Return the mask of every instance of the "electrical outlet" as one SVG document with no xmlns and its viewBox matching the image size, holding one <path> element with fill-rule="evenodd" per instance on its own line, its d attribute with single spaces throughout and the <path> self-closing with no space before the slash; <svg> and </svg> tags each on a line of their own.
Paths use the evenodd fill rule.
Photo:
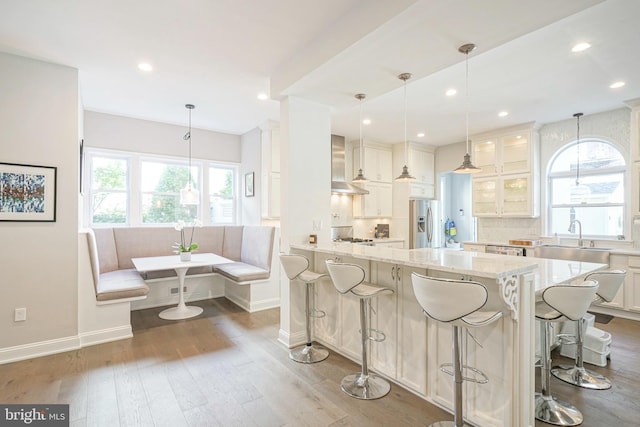
<svg viewBox="0 0 640 427">
<path fill-rule="evenodd" d="M 17 322 L 22 321 L 26 321 L 27 311 L 26 313 L 26 308 L 16 308 L 14 314 L 14 321 Z"/>
<path fill-rule="evenodd" d="M 177 287 L 173 288 L 170 288 L 170 295 L 174 295 L 178 294 L 178 292 L 179 288 Z M 185 293 L 187 292 L 187 288 L 188 287 L 184 286 L 183 291 Z"/>
</svg>

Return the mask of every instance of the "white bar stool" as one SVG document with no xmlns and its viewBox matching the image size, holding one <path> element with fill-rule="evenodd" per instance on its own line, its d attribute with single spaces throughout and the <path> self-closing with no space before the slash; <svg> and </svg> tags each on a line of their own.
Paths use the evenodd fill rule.
<svg viewBox="0 0 640 427">
<path fill-rule="evenodd" d="M 311 333 L 311 317 L 318 318 L 324 317 L 325 313 L 311 308 L 311 296 L 313 293 L 315 282 L 327 276 L 327 274 L 321 274 L 309 270 L 309 261 L 304 255 L 290 254 L 280 254 L 280 260 L 286 275 L 292 281 L 298 279 L 302 282 L 306 283 L 305 294 L 305 313 L 306 335 L 306 344 L 290 350 L 289 357 L 296 362 L 305 363 L 316 363 L 324 360 L 329 356 L 329 351 L 325 348 L 317 344 L 312 344 Z"/>
<path fill-rule="evenodd" d="M 369 335 L 371 330 L 366 305 L 372 297 L 385 294 L 391 294 L 395 291 L 390 288 L 380 286 L 364 281 L 365 275 L 364 269 L 360 265 L 345 263 L 338 263 L 327 259 L 326 264 L 330 276 L 337 291 L 342 294 L 350 292 L 360 299 L 360 325 L 362 353 L 362 365 L 361 372 L 348 375 L 341 380 L 341 388 L 343 392 L 352 397 L 365 400 L 379 399 L 389 393 L 391 387 L 388 381 L 378 375 L 368 372 L 368 340 L 381 341 L 385 339 L 384 334 L 378 330 L 374 332 L 380 337 L 374 338 Z"/>
<path fill-rule="evenodd" d="M 412 281 L 414 293 L 418 302 L 423 309 L 426 316 L 434 320 L 445 323 L 450 323 L 452 327 L 452 364 L 442 364 L 440 370 L 454 377 L 454 421 L 440 421 L 430 425 L 433 427 L 446 427 L 453 426 L 458 427 L 469 426 L 464 422 L 462 386 L 463 380 L 479 383 L 489 382 L 487 376 L 478 369 L 462 365 L 462 328 L 474 328 L 488 325 L 502 317 L 502 312 L 491 310 L 482 310 L 488 299 L 488 293 L 486 287 L 480 283 L 471 281 L 443 279 L 424 276 L 414 272 L 412 276 Z M 481 376 L 481 379 L 463 376 L 463 367 Z M 453 372 L 449 371 L 446 367 L 453 365 Z"/>
<path fill-rule="evenodd" d="M 586 322 L 584 316 L 581 319 L 575 322 L 576 330 L 575 342 L 576 348 L 575 365 L 571 366 L 565 365 L 556 366 L 551 369 L 551 374 L 561 380 L 574 385 L 585 388 L 599 390 L 605 390 L 611 388 L 611 382 L 605 377 L 599 374 L 585 369 L 583 362 L 583 339 L 586 328 Z M 597 282 L 599 286 L 596 295 L 592 303 L 597 302 L 608 302 L 612 301 L 624 281 L 626 274 L 626 270 L 610 270 L 612 271 L 595 272 L 586 276 L 584 280 L 592 280 Z"/>
<path fill-rule="evenodd" d="M 583 420 L 583 414 L 572 405 L 566 402 L 559 400 L 552 396 L 549 389 L 550 385 L 550 373 L 551 357 L 550 346 L 551 322 L 578 321 L 584 316 L 598 290 L 598 282 L 590 280 L 574 285 L 556 285 L 547 287 L 541 294 L 542 301 L 536 302 L 535 317 L 543 323 L 540 328 L 541 340 L 541 393 L 535 393 L 535 418 L 546 423 L 564 426 L 575 426 L 581 424 Z"/>
</svg>

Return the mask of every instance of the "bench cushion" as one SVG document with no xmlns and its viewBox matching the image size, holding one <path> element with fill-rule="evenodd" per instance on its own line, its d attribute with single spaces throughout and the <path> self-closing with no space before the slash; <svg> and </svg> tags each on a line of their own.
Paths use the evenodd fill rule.
<svg viewBox="0 0 640 427">
<path fill-rule="evenodd" d="M 112 228 L 97 228 L 93 230 L 97 252 L 100 261 L 96 260 L 96 265 L 99 266 L 99 274 L 115 271 L 119 269 L 115 237 Z"/>
<path fill-rule="evenodd" d="M 241 261 L 241 250 L 242 246 L 243 226 L 225 226 L 223 248 L 222 256 L 228 259 L 235 261 Z"/>
<path fill-rule="evenodd" d="M 227 263 L 216 266 L 214 270 L 218 273 L 236 282 L 242 282 L 260 280 L 268 279 L 270 275 L 270 271 L 248 264 L 241 262 L 234 262 L 232 263 Z"/>
<path fill-rule="evenodd" d="M 135 269 L 125 269 L 101 274 L 99 283 L 97 287 L 96 297 L 97 301 L 109 301 L 109 300 L 144 296 L 148 294 L 149 288 L 140 275 Z"/>
<path fill-rule="evenodd" d="M 275 231 L 273 227 L 261 226 L 244 226 L 242 238 L 241 257 L 241 261 L 258 267 L 269 272 L 272 260 L 272 250 Z"/>
</svg>

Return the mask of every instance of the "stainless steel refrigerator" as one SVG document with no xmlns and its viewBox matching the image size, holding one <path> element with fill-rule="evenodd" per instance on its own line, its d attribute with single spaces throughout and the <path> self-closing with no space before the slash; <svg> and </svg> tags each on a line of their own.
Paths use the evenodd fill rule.
<svg viewBox="0 0 640 427">
<path fill-rule="evenodd" d="M 444 225 L 442 221 L 439 202 L 436 200 L 410 200 L 409 221 L 409 249 L 420 248 L 440 248 L 443 244 Z"/>
</svg>

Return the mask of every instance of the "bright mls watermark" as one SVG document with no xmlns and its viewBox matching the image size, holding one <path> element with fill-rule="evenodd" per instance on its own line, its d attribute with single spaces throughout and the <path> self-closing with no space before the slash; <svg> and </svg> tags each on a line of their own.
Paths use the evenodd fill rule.
<svg viewBox="0 0 640 427">
<path fill-rule="evenodd" d="M 21 426 L 56 427 L 67 427 L 70 425 L 69 418 L 69 404 L 52 404 L 48 405 L 42 404 L 0 404 L 0 427 Z"/>
</svg>

